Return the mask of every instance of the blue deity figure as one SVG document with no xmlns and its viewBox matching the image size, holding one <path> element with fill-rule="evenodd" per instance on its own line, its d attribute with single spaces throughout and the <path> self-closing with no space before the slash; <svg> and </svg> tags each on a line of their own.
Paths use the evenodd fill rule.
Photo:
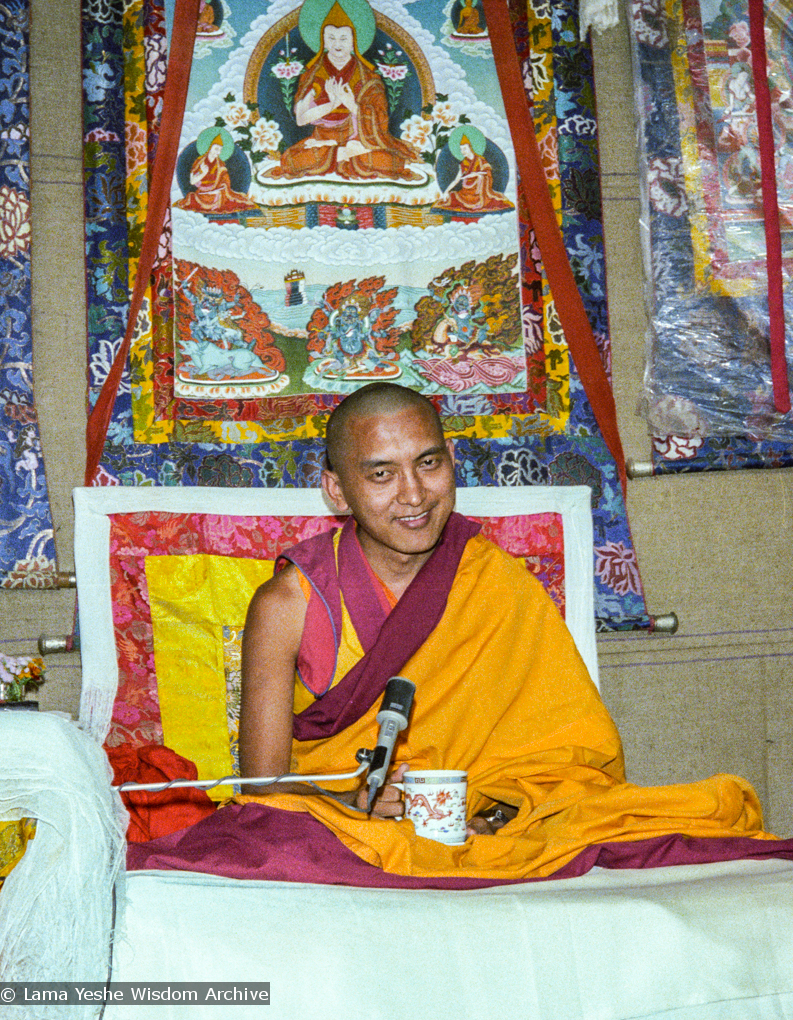
<svg viewBox="0 0 793 1020">
<path fill-rule="evenodd" d="M 190 330 L 197 341 L 209 341 L 220 345 L 225 348 L 236 347 L 253 347 L 253 343 L 246 343 L 241 329 L 233 322 L 234 316 L 230 314 L 235 302 L 223 298 L 221 293 L 214 288 L 207 288 L 200 296 L 194 308 L 195 320 Z M 241 314 L 235 318 L 242 318 Z"/>
<path fill-rule="evenodd" d="M 333 311 L 325 335 L 325 345 L 321 356 L 333 358 L 336 363 L 343 363 L 349 368 L 356 367 L 365 360 L 371 348 L 371 324 L 366 306 L 359 300 L 352 298 L 344 302 L 341 307 Z"/>
<path fill-rule="evenodd" d="M 243 312 L 235 316 L 230 313 L 235 303 L 223 297 L 219 289 L 212 287 L 199 290 L 194 308 L 195 320 L 192 324 L 191 331 L 194 339 L 181 342 L 182 353 L 191 361 L 194 375 L 215 379 L 234 378 L 250 375 L 269 380 L 277 377 L 278 373 L 264 364 L 254 352 L 255 340 L 247 341 L 241 328 L 234 322 L 234 318 L 243 318 Z"/>
</svg>

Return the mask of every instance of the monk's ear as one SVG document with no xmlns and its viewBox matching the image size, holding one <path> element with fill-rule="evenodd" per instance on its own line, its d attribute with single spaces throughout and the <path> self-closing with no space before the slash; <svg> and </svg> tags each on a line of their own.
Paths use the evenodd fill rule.
<svg viewBox="0 0 793 1020">
<path fill-rule="evenodd" d="M 446 448 L 451 460 L 452 464 L 456 463 L 455 462 L 455 449 L 453 440 L 449 438 L 445 440 Z"/>
<path fill-rule="evenodd" d="M 331 503 L 342 513 L 346 513 L 350 512 L 350 508 L 343 493 L 339 479 L 336 473 L 327 469 L 323 469 L 321 477 L 321 482 L 322 488 Z"/>
</svg>

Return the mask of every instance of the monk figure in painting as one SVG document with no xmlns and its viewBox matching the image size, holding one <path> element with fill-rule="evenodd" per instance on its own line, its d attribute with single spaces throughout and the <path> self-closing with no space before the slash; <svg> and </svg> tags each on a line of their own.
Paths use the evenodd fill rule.
<svg viewBox="0 0 793 1020">
<path fill-rule="evenodd" d="M 456 33 L 462 35 L 479 35 L 483 33 L 483 28 L 480 21 L 479 13 L 477 9 L 475 0 L 463 0 L 462 6 L 459 13 L 458 22 Z"/>
<path fill-rule="evenodd" d="M 435 208 L 449 211 L 478 212 L 491 212 L 510 209 L 514 206 L 504 195 L 494 189 L 492 168 L 484 155 L 474 151 L 472 141 L 464 133 L 459 139 L 460 163 L 458 173 L 446 189 L 443 197 L 435 203 Z M 485 141 L 482 135 L 479 147 L 484 153 Z"/>
<path fill-rule="evenodd" d="M 219 31 L 215 21 L 215 12 L 212 3 L 208 0 L 200 0 L 198 18 L 196 30 L 197 35 L 217 35 Z"/>
<path fill-rule="evenodd" d="M 335 3 L 321 26 L 322 48 L 315 58 L 308 63 L 299 81 L 294 108 L 297 125 L 314 125 L 311 136 L 294 144 L 282 154 L 280 165 L 269 170 L 265 176 L 295 178 L 319 176 L 334 172 L 347 179 L 422 180 L 421 176 L 408 168 L 408 164 L 420 158 L 414 149 L 391 135 L 388 126 L 388 106 L 384 82 L 358 51 L 355 27 L 339 3 Z"/>
<path fill-rule="evenodd" d="M 222 156 L 225 147 L 233 149 L 233 143 L 229 135 L 227 140 L 221 132 L 211 139 L 207 149 L 201 154 L 203 131 L 198 143 L 199 155 L 192 165 L 189 180 L 195 191 L 190 192 L 174 204 L 179 208 L 202 213 L 224 213 L 258 209 L 257 204 L 246 195 L 236 191 L 232 188 L 230 176 Z"/>
</svg>

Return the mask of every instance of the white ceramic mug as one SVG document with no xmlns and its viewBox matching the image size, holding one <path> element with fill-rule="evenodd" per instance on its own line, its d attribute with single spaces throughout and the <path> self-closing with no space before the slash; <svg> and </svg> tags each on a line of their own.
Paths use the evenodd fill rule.
<svg viewBox="0 0 793 1020">
<path fill-rule="evenodd" d="M 417 835 L 451 845 L 460 845 L 466 841 L 466 806 L 467 772 L 458 770 L 412 770 L 405 773 L 401 783 L 393 784 L 404 791 L 405 803 L 405 817 L 412 821 Z"/>
</svg>

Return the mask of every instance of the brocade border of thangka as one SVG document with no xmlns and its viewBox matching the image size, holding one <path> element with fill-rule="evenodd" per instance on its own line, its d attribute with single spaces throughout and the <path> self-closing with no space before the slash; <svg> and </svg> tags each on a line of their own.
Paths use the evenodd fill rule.
<svg viewBox="0 0 793 1020">
<path fill-rule="evenodd" d="M 700 471 L 719 471 L 749 469 L 793 467 L 793 448 L 789 444 L 753 440 L 745 436 L 715 437 L 710 438 L 669 436 L 653 438 L 653 474 L 693 473 Z"/>
<path fill-rule="evenodd" d="M 649 626 L 617 469 L 603 441 L 553 315 L 546 283 L 542 300 L 554 341 L 548 356 L 556 375 L 548 390 L 560 411 L 564 408 L 564 431 L 555 433 L 530 415 L 513 414 L 504 429 L 511 408 L 499 406 L 495 421 L 493 402 L 481 396 L 444 399 L 441 408 L 445 426 L 455 434 L 459 485 L 589 484 L 592 488 L 595 533 L 596 613 L 602 629 Z M 301 487 L 317 485 L 321 468 L 323 416 L 314 415 L 309 435 L 296 439 L 294 431 L 306 418 L 300 407 L 289 408 L 294 417 L 272 422 L 273 434 L 262 439 L 251 429 L 249 442 L 232 441 L 245 433 L 243 421 L 221 424 L 209 443 L 203 421 L 183 419 L 163 427 L 158 441 L 134 442 L 132 391 L 148 385 L 166 354 L 155 344 L 152 352 L 139 359 L 133 357 L 116 402 L 98 480 L 100 484 Z M 124 176 L 123 31 L 120 11 L 103 0 L 84 0 L 84 36 L 88 274 L 92 401 L 97 395 L 124 331 L 128 291 L 126 255 L 128 240 Z M 563 230 L 572 265 L 606 363 L 609 350 L 597 138 L 590 45 L 578 41 L 577 6 L 573 0 L 563 0 L 540 10 L 534 27 L 518 19 L 515 33 L 523 58 L 540 34 L 551 32 L 554 75 L 536 99 L 534 112 L 538 125 L 556 124 L 559 143 L 548 141 L 543 156 L 559 166 L 557 192 Z M 525 251 L 533 255 L 533 235 L 527 229 L 522 240 Z M 134 225 L 132 243 L 139 243 L 139 225 Z M 336 400 L 322 398 L 328 411 Z"/>
<path fill-rule="evenodd" d="M 0 343 L 0 405 L 2 412 L 0 451 L 0 533 L 0 587 L 54 587 L 56 571 L 54 534 L 35 405 L 32 367 L 33 345 L 31 316 L 29 56 L 29 8 L 27 0 L 8 0 L 0 5 L 0 229 L 0 320 L 3 324 Z"/>
</svg>

